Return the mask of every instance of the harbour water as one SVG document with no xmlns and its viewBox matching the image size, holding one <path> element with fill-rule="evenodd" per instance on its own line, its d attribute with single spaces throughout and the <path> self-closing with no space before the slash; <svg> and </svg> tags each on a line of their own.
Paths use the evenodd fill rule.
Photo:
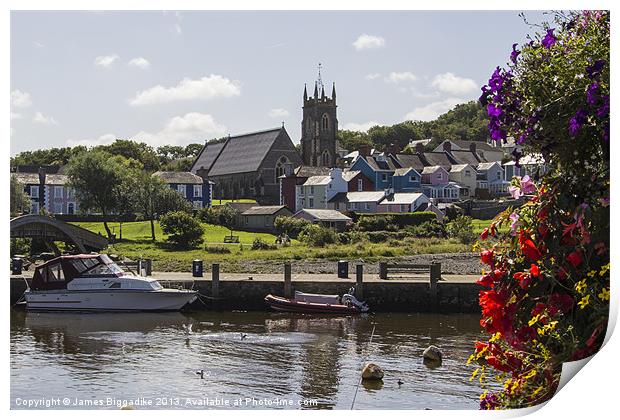
<svg viewBox="0 0 620 420">
<path fill-rule="evenodd" d="M 75 314 L 11 312 L 10 366 L 11 382 L 11 408 L 20 409 L 37 404 L 37 408 L 69 409 L 73 408 L 116 409 L 123 405 L 131 405 L 135 408 L 188 409 L 264 409 L 351 409 L 363 361 L 370 361 L 380 365 L 386 373 L 382 384 L 360 385 L 355 398 L 354 409 L 478 409 L 479 383 L 468 381 L 473 367 L 464 365 L 476 339 L 480 338 L 479 316 L 468 314 L 374 314 L 354 317 L 310 316 L 261 312 L 208 312 L 153 314 Z M 422 360 L 422 351 L 432 343 L 442 349 L 444 360 L 440 367 L 427 367 Z M 204 370 L 202 378 L 196 371 Z"/>
</svg>

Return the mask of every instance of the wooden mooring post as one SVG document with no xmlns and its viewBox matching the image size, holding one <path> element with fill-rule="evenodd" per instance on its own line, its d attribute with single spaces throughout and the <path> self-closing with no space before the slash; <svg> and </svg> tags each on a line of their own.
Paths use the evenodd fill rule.
<svg viewBox="0 0 620 420">
<path fill-rule="evenodd" d="M 289 298 L 293 297 L 292 296 L 292 289 L 291 276 L 292 270 L 291 263 L 287 261 L 284 265 L 284 297 Z"/>
<path fill-rule="evenodd" d="M 212 266 L 212 297 L 216 299 L 219 298 L 219 288 L 220 272 L 220 268 L 219 263 L 213 263 Z"/>
<path fill-rule="evenodd" d="M 355 296 L 359 301 L 363 300 L 363 264 L 361 263 L 357 263 L 356 268 L 356 277 Z"/>
</svg>

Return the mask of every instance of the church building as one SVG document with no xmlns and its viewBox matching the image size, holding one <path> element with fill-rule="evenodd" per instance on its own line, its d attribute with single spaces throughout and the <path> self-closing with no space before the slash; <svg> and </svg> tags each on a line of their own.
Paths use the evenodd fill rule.
<svg viewBox="0 0 620 420">
<path fill-rule="evenodd" d="M 319 81 L 315 83 L 313 96 L 309 97 L 305 86 L 304 88 L 303 103 L 302 133 L 301 140 L 302 157 L 304 165 L 309 166 L 335 167 L 339 158 L 338 152 L 339 150 L 337 135 L 338 126 L 335 83 L 333 84 L 331 98 L 326 96 L 324 87 L 319 76 Z"/>
</svg>

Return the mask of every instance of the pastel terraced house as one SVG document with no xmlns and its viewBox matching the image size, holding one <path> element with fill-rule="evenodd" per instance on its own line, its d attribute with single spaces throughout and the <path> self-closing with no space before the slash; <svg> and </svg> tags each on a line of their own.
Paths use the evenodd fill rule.
<svg viewBox="0 0 620 420">
<path fill-rule="evenodd" d="M 449 181 L 449 174 L 447 170 L 440 166 L 431 166 L 423 168 L 422 175 L 422 190 L 426 196 L 439 202 L 454 201 L 459 200 L 459 191 L 461 188 L 457 183 Z"/>
<path fill-rule="evenodd" d="M 449 179 L 462 187 L 459 191 L 459 199 L 466 199 L 474 197 L 477 185 L 477 172 L 475 168 L 468 164 L 461 164 L 457 165 L 452 165 L 449 175 Z"/>
<path fill-rule="evenodd" d="M 395 170 L 392 181 L 392 187 L 395 193 L 402 192 L 411 192 L 413 193 L 422 191 L 422 183 L 421 174 L 412 167 L 408 167 L 406 168 L 400 168 Z"/>
<path fill-rule="evenodd" d="M 332 168 L 327 176 L 312 176 L 308 178 L 301 187 L 301 191 L 298 197 L 299 202 L 297 208 L 304 209 L 327 209 L 329 200 L 339 193 L 344 193 L 348 191 L 348 182 L 343 178 L 343 174 L 341 168 Z"/>
<path fill-rule="evenodd" d="M 477 195 L 483 195 L 495 196 L 504 195 L 508 193 L 509 182 L 504 180 L 504 170 L 499 162 L 486 162 L 478 164 L 477 171 Z"/>
</svg>

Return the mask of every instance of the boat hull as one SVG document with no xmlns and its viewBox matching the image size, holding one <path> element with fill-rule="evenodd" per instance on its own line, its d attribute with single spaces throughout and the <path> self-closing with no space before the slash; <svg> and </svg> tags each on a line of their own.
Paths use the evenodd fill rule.
<svg viewBox="0 0 620 420">
<path fill-rule="evenodd" d="M 25 292 L 26 309 L 33 311 L 116 311 L 120 312 L 133 311 L 177 311 L 197 298 L 197 292 L 188 290 L 163 289 L 155 291 L 129 290 L 112 291 L 108 290 L 72 291 L 63 290 L 53 291 L 29 291 Z"/>
<path fill-rule="evenodd" d="M 363 313 L 357 308 L 339 304 L 314 303 L 297 301 L 269 294 L 264 299 L 267 304 L 273 309 L 277 311 L 287 312 L 306 313 L 340 314 L 354 315 Z"/>
</svg>

